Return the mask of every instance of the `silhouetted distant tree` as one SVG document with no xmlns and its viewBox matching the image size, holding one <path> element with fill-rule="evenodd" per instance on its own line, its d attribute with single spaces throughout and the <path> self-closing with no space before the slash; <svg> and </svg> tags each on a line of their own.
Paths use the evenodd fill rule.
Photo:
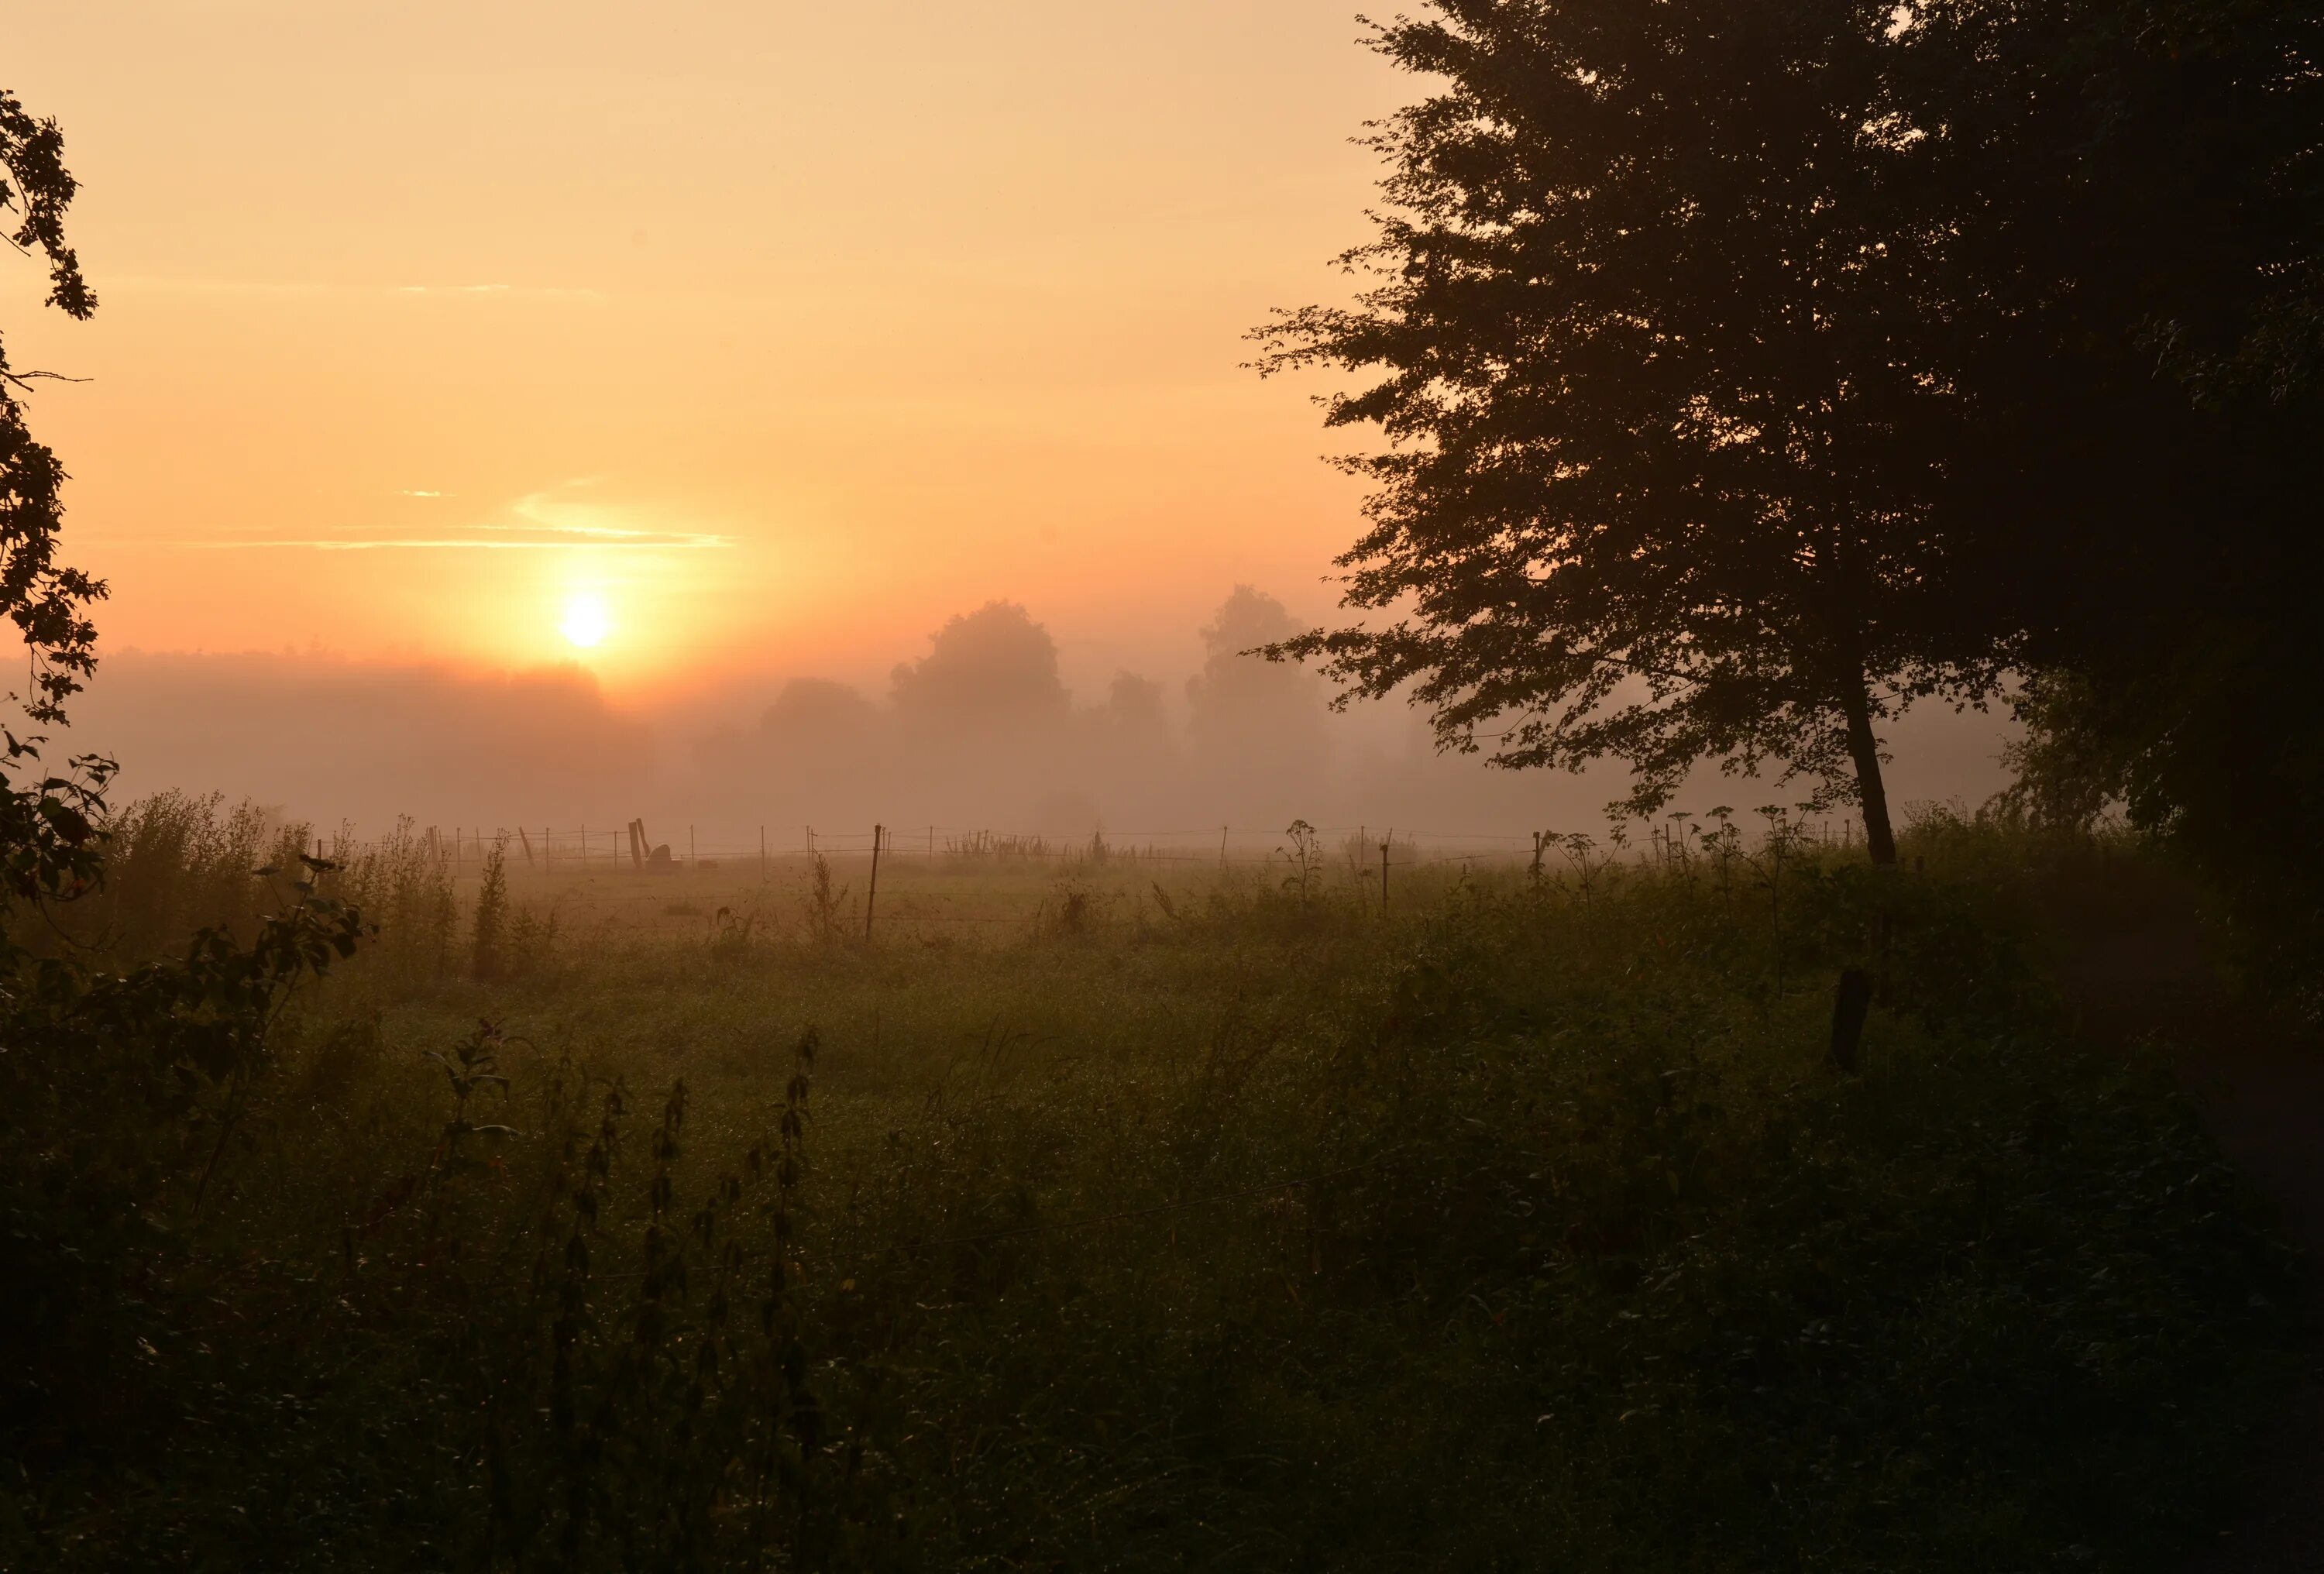
<svg viewBox="0 0 2324 1574">
<path fill-rule="evenodd" d="M 973 613 L 952 618 L 933 638 L 929 655 L 893 670 L 894 699 L 898 713 L 905 722 L 943 730 L 998 724 L 1056 723 L 1066 716 L 1071 704 L 1060 675 L 1057 648 L 1050 634 L 1019 603 L 996 600 Z"/>
<path fill-rule="evenodd" d="M 1162 731 L 1167 727 L 1161 686 L 1154 680 L 1127 670 L 1118 673 L 1110 686 L 1105 713 L 1109 722 L 1118 729 L 1130 732 Z"/>
<path fill-rule="evenodd" d="M 1276 641 L 1277 657 L 1320 657 L 1350 693 L 1385 696 L 1406 686 L 1432 711 L 1440 741 L 1516 768 L 1622 759 L 1635 770 L 1634 808 L 1658 806 L 1698 760 L 1804 774 L 1860 804 L 1874 859 L 1895 856 L 1881 769 L 1880 723 L 1914 699 L 1978 703 L 1995 691 L 2009 650 L 1957 563 L 1936 487 L 1969 415 L 1924 331 L 1958 282 L 1947 216 L 1930 197 L 1955 189 L 1953 143 L 1908 119 L 1888 78 L 1899 51 L 1892 4 L 1821 0 L 1737 6 L 1720 0 L 1434 0 L 1429 15 L 1379 28 L 1380 52 L 1443 87 L 1385 124 L 1373 143 L 1392 164 L 1379 238 L 1344 259 L 1377 281 L 1353 308 L 1308 308 L 1263 333 L 1269 370 L 1325 364 L 1377 377 L 1330 403 L 1331 425 L 1379 427 L 1388 447 L 1349 464 L 1371 483 L 1370 529 L 1345 557 L 1348 605 L 1397 621 Z"/>
<path fill-rule="evenodd" d="M 1326 695 L 1320 682 L 1310 674 L 1257 658 L 1253 649 L 1296 636 L 1299 626 L 1280 601 L 1248 584 L 1236 586 L 1201 633 L 1206 657 L 1202 670 L 1188 681 L 1189 728 L 1195 747 L 1218 759 L 1243 759 L 1259 766 L 1311 765 L 1323 748 L 1322 726 Z"/>
<path fill-rule="evenodd" d="M 1107 700 L 1095 717 L 1102 729 L 1103 747 L 1118 765 L 1134 764 L 1148 768 L 1171 751 L 1172 735 L 1162 685 L 1150 678 L 1126 670 L 1118 673 L 1110 686 Z"/>
<path fill-rule="evenodd" d="M 859 740 L 877 724 L 878 710 L 867 697 L 849 685 L 827 679 L 804 677 L 788 680 L 762 714 L 759 727 L 763 733 L 797 742 L 831 742 Z"/>
</svg>

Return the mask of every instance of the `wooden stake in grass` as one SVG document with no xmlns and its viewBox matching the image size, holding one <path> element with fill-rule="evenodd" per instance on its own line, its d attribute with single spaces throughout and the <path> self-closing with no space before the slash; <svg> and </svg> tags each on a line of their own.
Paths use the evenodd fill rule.
<svg viewBox="0 0 2324 1574">
<path fill-rule="evenodd" d="M 1384 918 L 1388 912 L 1388 876 L 1391 839 L 1386 839 L 1379 844 L 1381 858 L 1381 876 L 1382 910 Z"/>
<path fill-rule="evenodd" d="M 1830 1053 L 1831 1064 L 1840 1072 L 1852 1074 L 1859 1069 L 1861 1044 L 1873 993 L 1868 972 L 1860 967 L 1849 967 L 1842 971 L 1836 988 Z"/>
<path fill-rule="evenodd" d="M 884 830 L 884 826 L 875 825 L 870 878 L 867 889 L 865 937 L 868 944 L 872 937 L 881 851 Z"/>
<path fill-rule="evenodd" d="M 519 829 L 521 842 L 527 860 L 528 867 L 535 866 L 536 861 L 528 832 L 521 825 Z"/>
</svg>

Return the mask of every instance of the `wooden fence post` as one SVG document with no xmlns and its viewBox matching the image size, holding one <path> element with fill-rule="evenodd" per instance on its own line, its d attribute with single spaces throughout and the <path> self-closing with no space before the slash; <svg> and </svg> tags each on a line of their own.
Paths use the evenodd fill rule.
<svg viewBox="0 0 2324 1574">
<path fill-rule="evenodd" d="M 1388 909 L 1388 876 L 1391 839 L 1380 842 L 1382 905 L 1383 917 L 1387 916 Z"/>
<path fill-rule="evenodd" d="M 884 826 L 875 825 L 870 878 L 867 890 L 865 937 L 868 944 L 872 937 L 881 851 L 884 830 Z"/>
<path fill-rule="evenodd" d="M 536 864 L 532 845 L 530 840 L 529 833 L 523 826 L 520 825 L 519 833 L 529 868 Z"/>
</svg>

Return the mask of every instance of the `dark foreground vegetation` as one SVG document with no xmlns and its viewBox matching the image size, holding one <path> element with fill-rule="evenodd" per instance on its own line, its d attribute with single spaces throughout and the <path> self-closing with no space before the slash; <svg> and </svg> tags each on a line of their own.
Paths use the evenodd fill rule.
<svg viewBox="0 0 2324 1574">
<path fill-rule="evenodd" d="M 1040 901 L 993 944 L 824 940 L 808 870 L 734 891 L 688 940 L 591 938 L 592 888 L 449 890 L 419 847 L 318 875 L 316 901 L 354 897 L 400 920 L 293 995 L 291 966 L 195 999 L 100 979 L 89 996 L 112 1034 L 57 1025 L 0 1061 L 9 1123 L 2 1564 L 30 1568 L 856 1568 L 2169 1569 L 2209 1534 L 2296 1343 L 2292 1268 L 2157 1063 L 2075 1040 L 2044 980 L 2035 909 L 2077 891 L 2111 904 L 2139 887 L 2122 848 L 1945 820 L 1906 837 L 1921 873 L 1884 872 L 1805 842 L 1692 838 L 1646 860 L 1575 848 L 1561 870 L 1410 873 L 1409 910 L 1386 921 L 1352 870 L 1152 885 L 1099 867 L 977 876 Z M 264 851 L 265 824 L 169 802 L 124 818 L 123 879 L 74 921 L 125 936 L 145 906 L 238 897 L 236 954 L 279 959 L 320 916 L 257 917 L 290 888 L 235 872 Z M 1833 976 L 1874 959 L 1882 980 L 1856 1073 L 1830 1064 Z"/>
</svg>

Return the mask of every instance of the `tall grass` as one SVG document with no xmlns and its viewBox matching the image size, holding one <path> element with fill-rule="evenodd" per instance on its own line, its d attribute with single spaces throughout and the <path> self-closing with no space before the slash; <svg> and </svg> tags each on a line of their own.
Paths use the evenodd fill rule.
<svg viewBox="0 0 2324 1574">
<path fill-rule="evenodd" d="M 74 937 L 131 962 L 173 953 L 198 928 L 220 925 L 245 941 L 261 914 L 272 910 L 276 892 L 260 869 L 277 870 L 284 886 L 297 878 L 300 855 L 313 848 L 310 828 L 247 801 L 228 805 L 220 795 L 199 796 L 172 791 L 140 800 L 111 818 L 105 887 L 97 896 L 60 911 Z"/>
<path fill-rule="evenodd" d="M 283 1072 L 152 1285 L 161 1408 L 102 1477 L 43 1467 L 0 1546 L 50 1567 L 913 1568 L 2170 1569 L 2195 1541 L 2294 1341 L 2291 1270 L 2157 1067 L 2071 1039 L 2040 975 L 2023 888 L 2073 873 L 2004 827 L 1932 824 L 1915 834 L 1924 872 L 1884 878 L 1775 819 L 1763 837 L 1687 833 L 1637 850 L 1567 835 L 1531 868 L 1397 870 L 1388 915 L 1364 870 L 1294 833 L 1274 866 L 1164 884 L 1152 869 L 995 860 L 989 900 L 1029 920 L 870 943 L 839 925 L 829 869 L 803 870 L 807 921 L 777 936 L 731 917 L 650 939 L 584 924 L 559 935 L 558 965 L 527 962 L 520 886 L 493 925 L 403 839 L 337 876 L 383 916 L 374 955 L 284 1026 Z M 1826 1063 L 1831 980 L 1866 963 L 1881 984 L 1857 1076 Z"/>
</svg>

